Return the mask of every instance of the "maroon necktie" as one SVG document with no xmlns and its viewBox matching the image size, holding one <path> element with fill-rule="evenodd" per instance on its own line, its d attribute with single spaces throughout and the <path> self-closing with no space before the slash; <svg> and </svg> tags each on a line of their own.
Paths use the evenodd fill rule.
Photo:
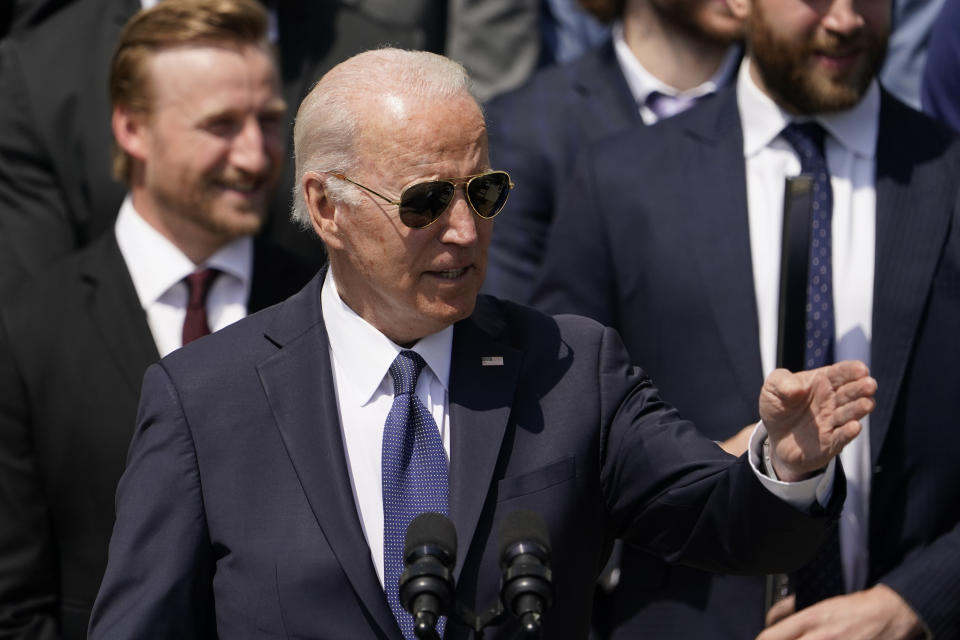
<svg viewBox="0 0 960 640">
<path fill-rule="evenodd" d="M 182 335 L 182 344 L 185 345 L 198 338 L 210 334 L 210 329 L 208 323 L 205 303 L 207 295 L 214 280 L 220 272 L 215 269 L 207 268 L 193 272 L 184 279 L 188 292 L 188 300 Z"/>
</svg>

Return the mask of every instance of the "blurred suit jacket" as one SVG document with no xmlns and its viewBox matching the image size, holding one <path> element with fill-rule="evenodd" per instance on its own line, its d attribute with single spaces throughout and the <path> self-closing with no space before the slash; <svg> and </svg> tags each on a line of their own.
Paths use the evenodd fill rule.
<svg viewBox="0 0 960 640">
<path fill-rule="evenodd" d="M 500 95 L 485 105 L 492 167 L 508 171 L 518 187 L 511 192 L 508 206 L 493 227 L 484 292 L 523 303 L 529 303 L 533 280 L 544 254 L 547 235 L 558 205 L 557 198 L 568 177 L 579 149 L 592 141 L 642 123 L 638 108 L 616 58 L 613 43 L 609 41 L 576 61 L 541 71 L 519 89 Z"/>
<path fill-rule="evenodd" d="M 159 358 L 154 340 L 112 231 L 78 253 L 49 268 L 17 289 L 0 311 L 0 523 L 0 638 L 85 639 L 87 622 L 107 560 L 107 548 L 114 519 L 114 496 L 134 428 L 141 379 L 147 366 Z M 253 279 L 248 307 L 251 311 L 276 303 L 297 290 L 312 275 L 290 254 L 260 241 L 255 243 Z"/>
<path fill-rule="evenodd" d="M 500 95 L 486 105 L 491 161 L 496 168 L 508 171 L 518 186 L 511 192 L 509 204 L 494 226 L 484 292 L 523 303 L 530 303 L 534 280 L 544 256 L 550 227 L 561 204 L 560 198 L 571 179 L 570 174 L 580 149 L 600 140 L 643 124 L 638 105 L 631 92 L 617 58 L 611 40 L 572 62 L 543 70 L 517 90 Z M 618 190 L 633 188 L 637 182 L 632 178 L 617 186 Z"/>
</svg>

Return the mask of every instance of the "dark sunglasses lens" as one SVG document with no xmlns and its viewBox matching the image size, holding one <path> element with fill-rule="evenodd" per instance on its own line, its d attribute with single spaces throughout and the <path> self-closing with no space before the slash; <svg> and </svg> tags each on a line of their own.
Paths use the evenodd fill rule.
<svg viewBox="0 0 960 640">
<path fill-rule="evenodd" d="M 402 193 L 399 209 L 399 215 L 402 222 L 406 225 L 413 228 L 422 228 L 437 219 L 444 212 L 454 196 L 455 186 L 449 182 L 437 181 L 414 184 Z"/>
<path fill-rule="evenodd" d="M 509 176 L 503 172 L 495 172 L 477 177 L 469 182 L 467 189 L 468 198 L 478 215 L 484 218 L 490 218 L 496 215 L 503 207 L 509 194 L 510 186 Z"/>
</svg>

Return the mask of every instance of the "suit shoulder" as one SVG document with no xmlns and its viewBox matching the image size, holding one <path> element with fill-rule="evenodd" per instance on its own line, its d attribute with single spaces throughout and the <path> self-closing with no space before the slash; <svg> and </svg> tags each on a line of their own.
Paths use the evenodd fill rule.
<svg viewBox="0 0 960 640">
<path fill-rule="evenodd" d="M 265 336 L 268 328 L 280 312 L 282 302 L 251 314 L 213 333 L 172 352 L 160 360 L 171 373 L 181 370 L 190 370 L 200 368 L 227 373 L 241 362 L 255 361 L 262 357 L 265 349 L 276 350 Z"/>
<path fill-rule="evenodd" d="M 884 91 L 882 96 L 877 151 L 878 173 L 893 175 L 904 181 L 910 181 L 910 172 L 920 166 L 928 166 L 954 180 L 960 177 L 960 135 L 943 123 L 903 103 Z"/>
<path fill-rule="evenodd" d="M 241 370 L 248 370 L 286 345 L 295 342 L 303 334 L 313 330 L 318 323 L 322 323 L 319 301 L 319 294 L 324 274 L 320 273 L 302 289 L 288 298 L 253 313 L 240 320 L 174 351 L 162 359 L 163 366 L 171 373 L 203 371 L 220 376 L 229 376 Z"/>
<path fill-rule="evenodd" d="M 505 336 L 510 343 L 519 348 L 528 348 L 535 345 L 557 339 L 561 340 L 578 339 L 599 339 L 606 327 L 600 323 L 588 317 L 574 314 L 565 314 L 551 315 L 529 306 L 487 295 L 480 295 L 472 319 L 480 326 L 493 333 Z"/>
<path fill-rule="evenodd" d="M 67 256 L 50 264 L 31 276 L 5 287 L 3 294 L 3 302 L 0 308 L 8 329 L 12 332 L 22 329 L 31 332 L 35 332 L 38 320 L 44 320 L 67 317 L 79 307 L 82 294 L 82 283 L 83 263 L 93 251 L 92 246 L 81 251 Z"/>
<path fill-rule="evenodd" d="M 538 70 L 524 83 L 518 87 L 494 97 L 484 105 L 485 114 L 493 124 L 506 117 L 522 117 L 526 119 L 562 119 L 565 113 L 564 106 L 580 93 L 582 83 L 586 80 L 598 82 L 603 81 L 597 75 L 615 76 L 620 74 L 611 45 L 607 43 L 588 52 L 578 59 Z"/>
</svg>

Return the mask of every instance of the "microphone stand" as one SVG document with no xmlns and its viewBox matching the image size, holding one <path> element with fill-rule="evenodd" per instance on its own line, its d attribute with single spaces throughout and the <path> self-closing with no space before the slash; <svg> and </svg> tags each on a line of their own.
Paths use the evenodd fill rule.
<svg viewBox="0 0 960 640">
<path fill-rule="evenodd" d="M 488 626 L 502 622 L 506 612 L 499 601 L 493 606 L 479 615 L 458 601 L 454 603 L 455 608 L 454 612 L 457 622 L 469 628 L 473 633 L 474 640 L 483 640 L 483 630 Z M 449 617 L 448 622 L 455 618 Z"/>
</svg>

